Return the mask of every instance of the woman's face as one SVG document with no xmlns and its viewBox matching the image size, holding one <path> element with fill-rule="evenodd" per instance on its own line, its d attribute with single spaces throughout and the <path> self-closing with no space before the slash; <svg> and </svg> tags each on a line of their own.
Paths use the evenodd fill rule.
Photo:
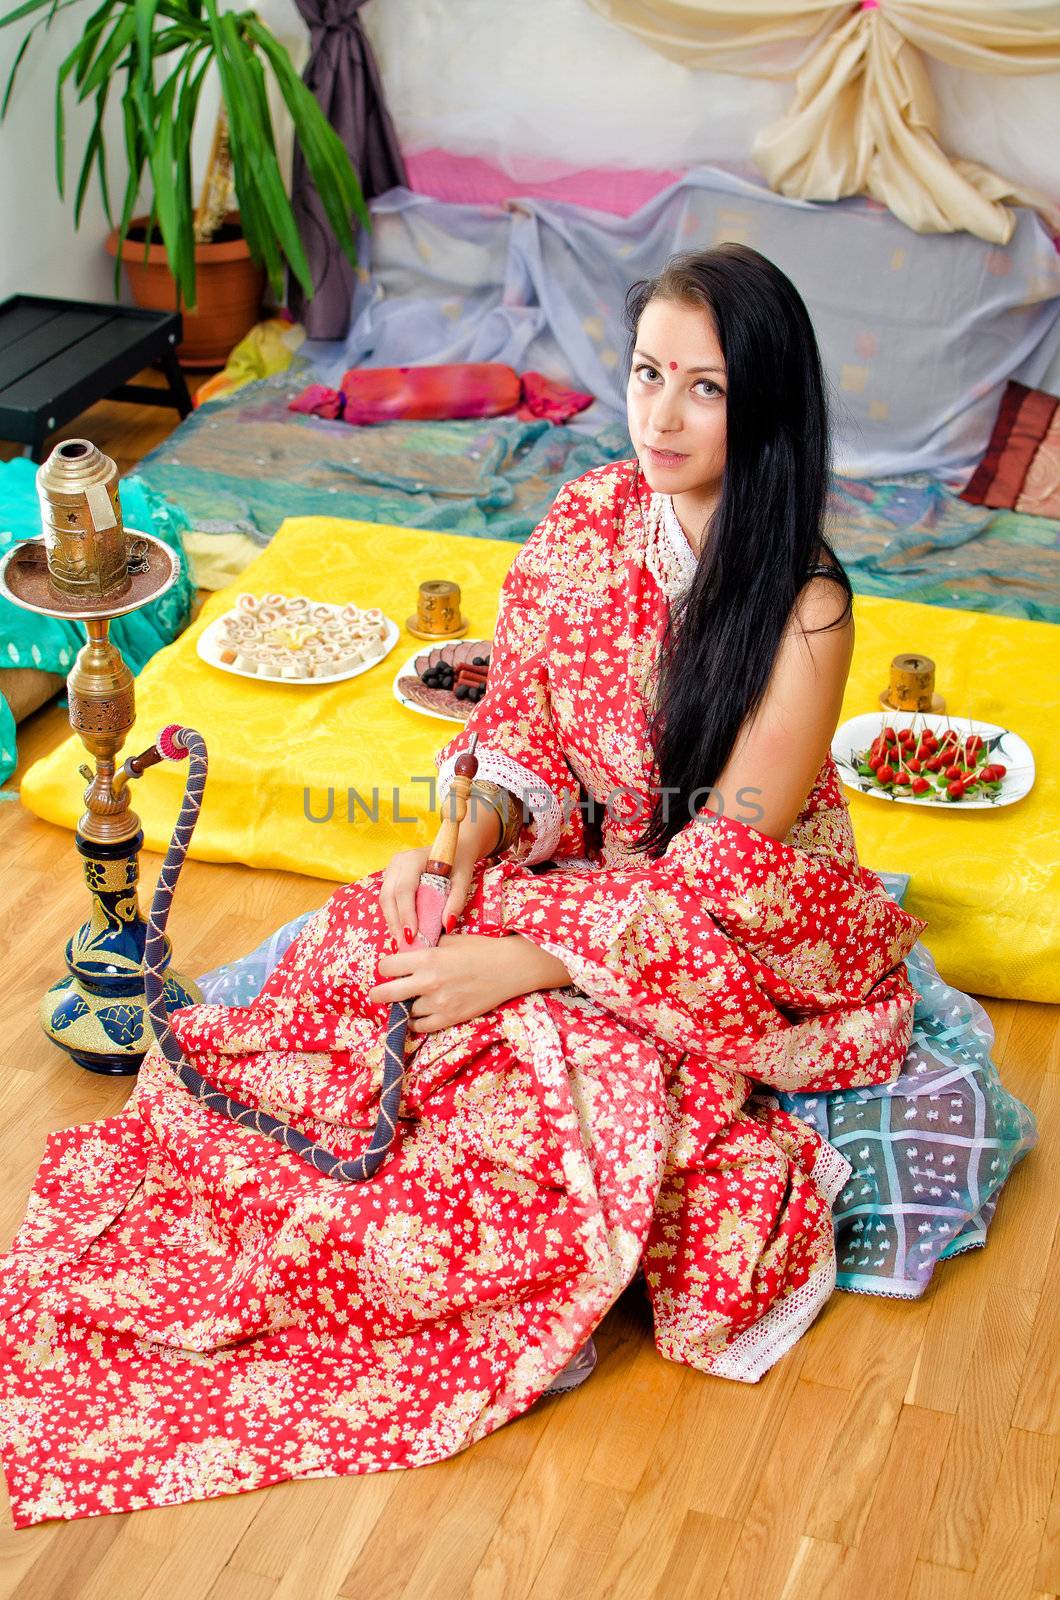
<svg viewBox="0 0 1060 1600">
<path fill-rule="evenodd" d="M 660 299 L 649 303 L 640 318 L 627 393 L 628 424 L 633 445 L 648 485 L 655 492 L 687 497 L 685 505 L 711 511 L 719 496 L 726 457 L 726 367 L 712 319 L 702 306 Z"/>
</svg>

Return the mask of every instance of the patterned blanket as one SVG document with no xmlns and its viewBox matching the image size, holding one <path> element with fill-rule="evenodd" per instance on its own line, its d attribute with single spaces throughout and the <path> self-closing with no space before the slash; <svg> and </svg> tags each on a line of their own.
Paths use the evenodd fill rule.
<svg viewBox="0 0 1060 1600">
<path fill-rule="evenodd" d="M 505 416 L 472 421 L 406 422 L 359 428 L 287 411 L 287 400 L 308 382 L 312 369 L 301 359 L 289 370 L 201 407 L 140 465 L 143 482 L 178 504 L 197 532 L 242 533 L 264 546 L 287 516 L 325 515 L 523 542 L 546 515 L 560 486 L 590 468 L 632 454 L 625 428 L 618 424 L 566 426 Z M 929 473 L 871 481 L 834 477 L 830 505 L 830 528 L 856 592 L 1045 621 L 1060 621 L 1060 521 L 969 505 Z"/>
</svg>

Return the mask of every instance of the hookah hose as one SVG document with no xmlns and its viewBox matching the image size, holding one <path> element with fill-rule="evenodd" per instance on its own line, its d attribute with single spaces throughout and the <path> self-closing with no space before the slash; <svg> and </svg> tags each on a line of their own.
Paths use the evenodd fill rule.
<svg viewBox="0 0 1060 1600">
<path fill-rule="evenodd" d="M 164 973 L 167 960 L 165 931 L 174 892 L 202 804 L 208 768 L 207 750 L 202 736 L 193 729 L 171 724 L 163 730 L 154 747 L 125 763 L 128 773 L 138 776 L 147 767 L 163 759 L 190 759 L 181 809 L 153 896 L 144 953 L 144 979 L 148 1012 L 159 1047 L 183 1086 L 201 1103 L 233 1121 L 279 1143 L 323 1175 L 341 1182 L 362 1182 L 372 1177 L 381 1165 L 396 1135 L 404 1066 L 404 1051 L 411 1000 L 394 1002 L 390 1008 L 385 1036 L 384 1069 L 377 1122 L 369 1145 L 357 1156 L 341 1159 L 279 1119 L 244 1104 L 215 1087 L 188 1062 L 170 1026 L 164 998 Z"/>
</svg>

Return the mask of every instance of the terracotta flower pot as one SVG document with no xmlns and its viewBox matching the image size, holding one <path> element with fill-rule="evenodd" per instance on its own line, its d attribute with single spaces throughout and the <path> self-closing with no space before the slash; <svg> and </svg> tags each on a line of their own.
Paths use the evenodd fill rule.
<svg viewBox="0 0 1060 1600">
<path fill-rule="evenodd" d="M 177 351 L 182 366 L 190 368 L 215 368 L 223 366 L 232 348 L 259 319 L 265 274 L 252 260 L 243 235 L 195 245 L 197 307 L 193 310 L 178 306 L 176 287 L 162 243 L 152 243 L 145 253 L 144 240 L 148 219 L 140 216 L 131 223 L 131 232 L 139 231 L 139 239 L 128 237 L 120 249 L 133 298 L 140 308 L 158 310 L 181 309 L 185 336 Z M 114 228 L 105 245 L 111 256 L 119 254 L 118 228 Z M 238 227 L 238 214 L 228 214 L 225 231 L 230 234 Z"/>
</svg>

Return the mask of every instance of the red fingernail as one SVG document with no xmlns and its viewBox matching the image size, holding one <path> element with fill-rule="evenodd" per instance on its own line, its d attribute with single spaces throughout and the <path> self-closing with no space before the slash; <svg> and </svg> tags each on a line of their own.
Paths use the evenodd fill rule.
<svg viewBox="0 0 1060 1600">
<path fill-rule="evenodd" d="M 389 948 L 391 953 L 396 953 L 398 949 L 398 944 L 396 938 L 392 937 L 389 940 Z"/>
<path fill-rule="evenodd" d="M 455 915 L 451 914 L 445 918 L 445 930 L 447 934 L 451 934 L 453 931 L 457 923 L 457 919 Z"/>
<path fill-rule="evenodd" d="M 411 928 L 405 927 L 403 931 L 406 944 L 412 945 L 413 940 L 413 934 Z"/>
</svg>

